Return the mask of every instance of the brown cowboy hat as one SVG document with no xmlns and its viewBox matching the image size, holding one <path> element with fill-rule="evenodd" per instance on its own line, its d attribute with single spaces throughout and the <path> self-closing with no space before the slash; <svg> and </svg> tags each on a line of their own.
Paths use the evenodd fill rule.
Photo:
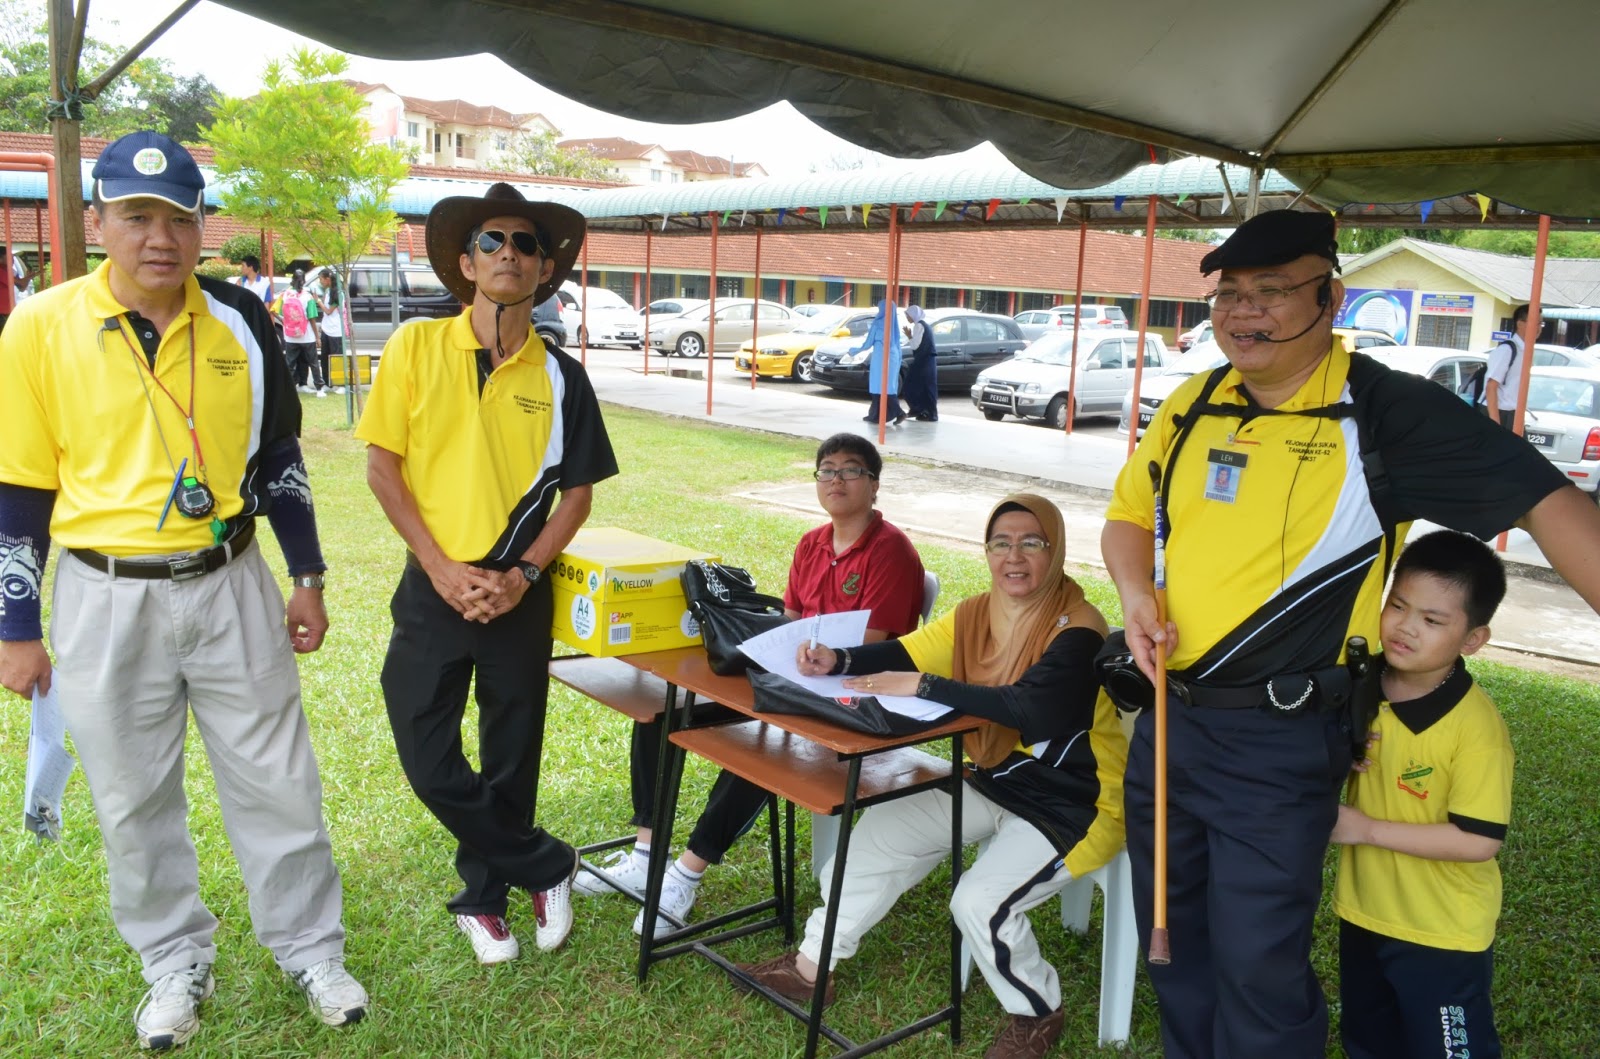
<svg viewBox="0 0 1600 1059">
<path fill-rule="evenodd" d="M 556 262 L 552 277 L 536 289 L 531 304 L 541 305 L 571 273 L 583 241 L 586 224 L 584 217 L 574 209 L 554 203 L 529 201 L 508 183 L 498 182 L 490 186 L 483 197 L 458 196 L 442 199 L 431 209 L 426 224 L 426 251 L 432 268 L 443 284 L 465 304 L 473 303 L 476 285 L 462 274 L 459 257 L 466 251 L 470 232 L 491 218 L 505 216 L 523 217 L 533 223 L 538 241 L 547 259 Z"/>
</svg>

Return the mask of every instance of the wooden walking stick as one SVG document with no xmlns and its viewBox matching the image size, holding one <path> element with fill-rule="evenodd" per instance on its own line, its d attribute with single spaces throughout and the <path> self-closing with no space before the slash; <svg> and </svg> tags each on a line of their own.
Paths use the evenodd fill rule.
<svg viewBox="0 0 1600 1059">
<path fill-rule="evenodd" d="M 1164 640 L 1155 645 L 1154 720 L 1154 772 L 1153 912 L 1148 961 L 1157 966 L 1171 963 L 1167 923 L 1167 714 L 1168 701 L 1167 660 L 1167 644 Z M 1165 546 L 1168 529 L 1161 488 L 1161 469 L 1153 460 L 1150 467 L 1154 496 L 1154 552 L 1153 575 L 1158 624 L 1164 633 L 1167 621 Z"/>
</svg>

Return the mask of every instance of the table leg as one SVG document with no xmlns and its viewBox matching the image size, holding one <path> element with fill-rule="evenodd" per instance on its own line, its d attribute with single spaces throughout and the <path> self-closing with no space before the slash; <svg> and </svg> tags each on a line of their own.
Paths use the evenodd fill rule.
<svg viewBox="0 0 1600 1059">
<path fill-rule="evenodd" d="M 797 900 L 795 863 L 796 849 L 795 826 L 796 815 L 794 802 L 785 800 L 786 824 L 786 890 L 787 900 L 781 914 L 784 924 L 786 944 L 792 947 L 795 941 L 795 912 Z"/>
<path fill-rule="evenodd" d="M 677 710 L 677 687 L 669 684 L 662 720 L 663 727 L 658 755 L 650 860 L 648 864 L 637 978 L 641 984 L 645 981 L 651 964 L 654 945 L 654 927 L 659 906 L 662 883 L 669 859 L 685 752 L 670 741 Z M 693 705 L 693 692 L 686 694 L 683 707 L 686 724 Z"/>
<path fill-rule="evenodd" d="M 807 1029 L 805 1059 L 816 1057 L 827 985 L 829 978 L 833 944 L 839 910 L 838 906 L 844 878 L 849 840 L 852 829 L 860 775 L 861 757 L 852 757 L 849 762 L 844 801 L 842 807 L 824 929 L 818 963 L 818 972 Z"/>
<path fill-rule="evenodd" d="M 963 739 L 961 732 L 952 735 L 951 799 L 952 803 L 951 887 L 953 896 L 961 875 L 963 856 L 963 835 L 962 818 L 964 781 L 962 771 Z M 962 965 L 962 936 L 952 915 L 950 922 L 950 956 L 951 1040 L 953 1045 L 959 1045 L 961 1039 Z"/>
</svg>

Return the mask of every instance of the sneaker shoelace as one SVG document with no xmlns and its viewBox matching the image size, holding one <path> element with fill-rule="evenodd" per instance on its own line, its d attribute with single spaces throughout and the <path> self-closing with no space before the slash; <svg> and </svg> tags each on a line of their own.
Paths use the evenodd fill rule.
<svg viewBox="0 0 1600 1059">
<path fill-rule="evenodd" d="M 157 980 L 150 988 L 136 1011 L 135 1018 L 139 1020 L 149 1008 L 164 1004 L 171 1000 L 187 994 L 197 1002 L 203 997 L 207 969 L 199 964 L 191 968 L 168 973 Z"/>
</svg>

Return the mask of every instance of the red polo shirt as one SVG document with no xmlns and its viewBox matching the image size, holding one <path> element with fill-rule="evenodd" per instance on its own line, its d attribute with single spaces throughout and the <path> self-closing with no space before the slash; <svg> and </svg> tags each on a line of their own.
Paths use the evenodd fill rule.
<svg viewBox="0 0 1600 1059">
<path fill-rule="evenodd" d="M 887 631 L 894 638 L 916 629 L 922 604 L 924 573 L 919 555 L 905 534 L 883 519 L 881 512 L 875 512 L 866 533 L 842 554 L 834 553 L 832 522 L 826 523 L 805 534 L 797 545 L 784 598 L 785 607 L 803 617 L 863 609 L 871 611 L 868 627 Z"/>
</svg>

